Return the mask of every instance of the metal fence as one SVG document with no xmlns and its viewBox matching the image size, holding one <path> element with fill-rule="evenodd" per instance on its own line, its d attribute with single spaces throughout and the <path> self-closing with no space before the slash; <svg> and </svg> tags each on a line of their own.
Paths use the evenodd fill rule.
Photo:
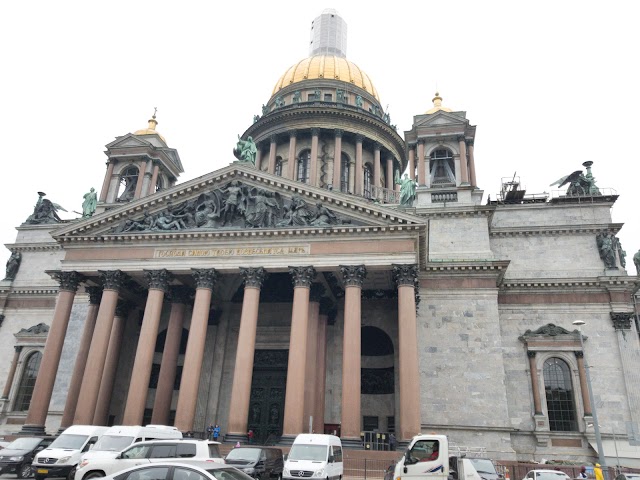
<svg viewBox="0 0 640 480">
<path fill-rule="evenodd" d="M 351 479 L 376 479 L 383 480 L 386 471 L 391 465 L 395 465 L 396 461 L 392 460 L 378 459 L 354 458 L 343 458 L 344 466 L 344 470 L 343 477 Z"/>
</svg>

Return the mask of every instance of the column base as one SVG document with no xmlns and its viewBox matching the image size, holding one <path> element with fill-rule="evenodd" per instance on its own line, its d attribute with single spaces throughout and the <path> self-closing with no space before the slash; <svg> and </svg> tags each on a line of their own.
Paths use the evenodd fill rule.
<svg viewBox="0 0 640 480">
<path fill-rule="evenodd" d="M 44 425 L 23 425 L 18 435 L 33 436 L 38 436 L 45 435 L 45 429 Z"/>
<path fill-rule="evenodd" d="M 358 437 L 354 438 L 349 438 L 341 437 L 341 441 L 343 448 L 352 449 L 362 450 L 364 449 L 363 445 L 363 441 L 362 439 Z"/>
</svg>

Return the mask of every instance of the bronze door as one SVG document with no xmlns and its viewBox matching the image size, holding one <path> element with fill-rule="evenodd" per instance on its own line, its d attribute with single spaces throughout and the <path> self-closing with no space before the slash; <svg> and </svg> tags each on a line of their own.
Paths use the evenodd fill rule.
<svg viewBox="0 0 640 480">
<path fill-rule="evenodd" d="M 267 443 L 271 444 L 276 442 L 282 434 L 288 358 L 288 350 L 256 350 L 254 360 L 248 424 L 248 429 L 254 432 L 254 443 L 261 444 Z"/>
</svg>

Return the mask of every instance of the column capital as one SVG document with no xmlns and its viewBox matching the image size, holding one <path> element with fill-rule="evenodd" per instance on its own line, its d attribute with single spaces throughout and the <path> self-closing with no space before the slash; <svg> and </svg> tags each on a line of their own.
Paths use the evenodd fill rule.
<svg viewBox="0 0 640 480">
<path fill-rule="evenodd" d="M 189 287 L 181 285 L 176 286 L 170 286 L 168 296 L 171 303 L 180 304 L 188 304 L 193 294 L 193 290 Z"/>
<path fill-rule="evenodd" d="M 23 347 L 24 346 L 18 345 L 14 346 L 14 348 L 15 352 L 19 354 L 22 351 Z"/>
<path fill-rule="evenodd" d="M 360 134 L 357 134 L 355 135 L 356 143 L 362 143 L 364 139 L 364 135 Z"/>
<path fill-rule="evenodd" d="M 103 291 L 101 287 L 89 286 L 85 287 L 86 292 L 89 296 L 89 303 L 92 305 L 99 305 L 101 300 Z"/>
<path fill-rule="evenodd" d="M 103 286 L 103 290 L 113 290 L 118 291 L 121 289 L 128 277 L 125 273 L 120 270 L 110 270 L 106 271 L 98 271 Z"/>
<path fill-rule="evenodd" d="M 116 305 L 115 314 L 116 317 L 119 317 L 125 319 L 127 318 L 130 311 L 133 306 L 131 302 L 124 300 L 119 299 Z"/>
<path fill-rule="evenodd" d="M 425 140 L 423 139 L 418 139 L 416 143 L 418 144 L 416 145 L 423 145 L 425 144 Z"/>
<path fill-rule="evenodd" d="M 537 352 L 535 351 L 528 350 L 527 353 L 527 357 L 531 359 L 531 358 L 535 358 Z"/>
<path fill-rule="evenodd" d="M 319 136 L 320 134 L 321 129 L 319 128 L 312 128 L 311 131 L 312 136 Z"/>
<path fill-rule="evenodd" d="M 375 151 L 379 151 L 380 150 L 382 146 L 380 142 L 375 141 L 373 144 L 374 149 Z"/>
<path fill-rule="evenodd" d="M 315 302 L 320 302 L 325 292 L 325 286 L 319 283 L 312 283 L 310 289 L 310 301 Z"/>
<path fill-rule="evenodd" d="M 395 264 L 392 266 L 394 279 L 398 286 L 409 286 L 416 287 L 417 283 L 417 265 L 413 264 Z"/>
<path fill-rule="evenodd" d="M 461 135 L 457 137 L 457 140 L 460 142 L 466 142 L 465 136 L 463 135 Z"/>
<path fill-rule="evenodd" d="M 292 277 L 294 287 L 303 287 L 310 288 L 313 280 L 316 275 L 316 271 L 314 267 L 310 266 L 302 266 L 298 267 L 289 267 L 289 272 Z"/>
<path fill-rule="evenodd" d="M 630 312 L 610 312 L 610 316 L 615 330 L 627 330 L 631 329 L 631 320 L 634 314 Z"/>
<path fill-rule="evenodd" d="M 269 140 L 270 138 L 270 143 L 277 143 L 277 135 L 275 134 L 271 134 L 273 135 L 270 135 Z"/>
<path fill-rule="evenodd" d="M 212 269 L 192 269 L 192 274 L 196 281 L 197 288 L 204 288 L 212 290 L 214 286 L 217 279 L 217 273 L 215 269 L 211 268 Z"/>
<path fill-rule="evenodd" d="M 342 137 L 344 133 L 344 130 L 342 129 L 335 129 L 334 132 L 335 137 Z"/>
<path fill-rule="evenodd" d="M 155 289 L 162 290 L 166 293 L 168 290 L 169 284 L 172 280 L 173 276 L 168 270 L 164 269 L 158 270 L 144 270 L 143 273 L 149 289 Z"/>
<path fill-rule="evenodd" d="M 76 292 L 80 282 L 82 282 L 85 278 L 84 276 L 75 271 L 53 271 L 49 274 L 59 283 L 59 291 L 65 291 Z"/>
<path fill-rule="evenodd" d="M 293 129 L 295 130 L 291 130 L 287 133 L 289 133 L 289 137 L 292 138 L 296 138 L 297 136 L 297 132 L 298 134 L 297 130 Z"/>
<path fill-rule="evenodd" d="M 240 272 L 244 279 L 244 284 L 245 288 L 254 288 L 261 289 L 262 286 L 267 274 L 266 270 L 262 267 L 240 267 Z"/>
<path fill-rule="evenodd" d="M 365 266 L 361 265 L 349 266 L 342 265 L 339 267 L 342 274 L 345 286 L 353 286 L 362 287 L 364 281 L 367 275 L 367 271 Z"/>
<path fill-rule="evenodd" d="M 584 352 L 582 351 L 574 351 L 574 354 L 576 358 L 583 358 L 584 356 Z"/>
</svg>

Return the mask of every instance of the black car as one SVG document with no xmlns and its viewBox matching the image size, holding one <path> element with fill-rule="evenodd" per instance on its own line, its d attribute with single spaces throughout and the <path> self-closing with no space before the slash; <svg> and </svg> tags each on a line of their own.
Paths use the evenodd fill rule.
<svg viewBox="0 0 640 480">
<path fill-rule="evenodd" d="M 284 467 L 283 454 L 281 448 L 258 446 L 248 446 L 246 447 L 237 447 L 231 450 L 225 459 L 225 463 L 233 466 L 254 478 L 260 480 L 281 479 Z"/>
<path fill-rule="evenodd" d="M 27 478 L 33 475 L 31 464 L 35 455 L 52 443 L 54 437 L 19 437 L 0 451 L 0 474 L 9 473 L 16 473 L 18 478 Z"/>
</svg>

